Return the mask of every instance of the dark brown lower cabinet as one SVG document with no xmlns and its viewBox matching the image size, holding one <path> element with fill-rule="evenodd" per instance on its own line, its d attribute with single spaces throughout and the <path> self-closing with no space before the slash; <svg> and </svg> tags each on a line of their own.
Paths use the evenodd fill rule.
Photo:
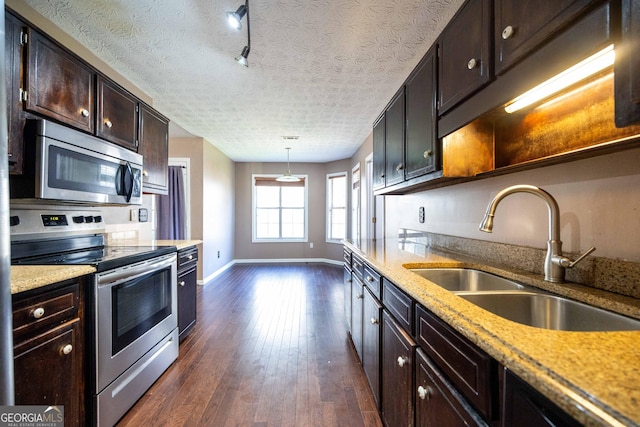
<svg viewBox="0 0 640 427">
<path fill-rule="evenodd" d="M 362 364 L 377 407 L 380 408 L 380 352 L 382 306 L 369 289 L 365 286 L 363 306 L 363 341 Z"/>
<path fill-rule="evenodd" d="M 561 427 L 578 426 L 582 425 L 573 419 L 553 403 L 515 375 L 505 368 L 504 383 L 504 401 L 503 408 L 502 427 L 518 426 L 519 427 Z"/>
<path fill-rule="evenodd" d="M 344 272 L 344 309 L 345 321 L 347 325 L 347 329 L 348 333 L 351 333 L 351 319 L 352 315 L 351 311 L 352 303 L 352 298 L 351 294 L 352 290 L 352 273 L 350 269 L 349 269 L 345 264 L 343 268 Z"/>
<path fill-rule="evenodd" d="M 59 285 L 52 285 L 42 292 L 20 294 L 14 295 L 13 302 L 15 397 L 15 405 L 39 405 L 64 406 L 64 425 L 68 427 L 85 425 L 84 397 L 85 377 L 83 322 L 82 280 L 63 282 Z"/>
<path fill-rule="evenodd" d="M 387 427 L 412 427 L 414 423 L 413 379 L 414 359 L 416 344 L 411 338 L 393 319 L 386 309 L 383 311 L 382 336 L 382 390 L 381 394 L 382 406 L 382 420 Z"/>
<path fill-rule="evenodd" d="M 356 350 L 357 355 L 360 361 L 362 361 L 363 328 L 363 309 L 364 287 L 362 283 L 357 276 L 358 275 L 352 274 L 351 311 L 351 333 L 352 341 Z"/>
<path fill-rule="evenodd" d="M 197 316 L 197 268 L 198 252 L 197 247 L 194 246 L 189 248 L 183 249 L 178 252 L 178 268 L 177 272 L 178 292 L 178 319 L 179 341 L 182 341 L 195 325 Z"/>
<path fill-rule="evenodd" d="M 416 425 L 422 427 L 444 427 L 487 426 L 479 415 L 467 404 L 465 400 L 431 362 L 423 351 L 419 347 L 416 351 L 416 378 L 415 399 Z"/>
</svg>

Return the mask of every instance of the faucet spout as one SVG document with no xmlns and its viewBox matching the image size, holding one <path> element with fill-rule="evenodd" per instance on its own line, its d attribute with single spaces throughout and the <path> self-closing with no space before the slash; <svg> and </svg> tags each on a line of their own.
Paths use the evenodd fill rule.
<svg viewBox="0 0 640 427">
<path fill-rule="evenodd" d="M 562 244 L 560 237 L 559 207 L 555 199 L 547 192 L 535 186 L 527 185 L 515 185 L 506 188 L 499 192 L 488 205 L 484 218 L 479 227 L 480 231 L 487 232 L 492 232 L 493 228 L 493 221 L 498 204 L 506 197 L 515 193 L 529 193 L 537 196 L 544 200 L 548 208 L 549 220 L 549 238 L 547 244 L 547 252 L 544 266 L 545 280 L 552 282 L 563 282 L 565 275 L 565 267 L 556 261 L 562 258 Z"/>
</svg>

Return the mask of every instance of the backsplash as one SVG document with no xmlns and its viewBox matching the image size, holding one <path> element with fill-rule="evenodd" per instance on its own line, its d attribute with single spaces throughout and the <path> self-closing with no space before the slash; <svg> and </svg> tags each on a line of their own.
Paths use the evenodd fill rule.
<svg viewBox="0 0 640 427">
<path fill-rule="evenodd" d="M 405 229 L 399 229 L 399 239 L 413 245 L 412 252 L 419 251 L 420 246 L 428 247 L 433 249 L 457 253 L 482 259 L 494 264 L 498 264 L 542 275 L 544 274 L 543 267 L 547 249 L 541 249 L 487 241 Z M 594 256 L 590 255 L 573 268 L 566 270 L 566 280 L 611 292 L 640 299 L 640 263 Z M 571 259 L 577 258 L 580 254 L 564 253 Z"/>
</svg>

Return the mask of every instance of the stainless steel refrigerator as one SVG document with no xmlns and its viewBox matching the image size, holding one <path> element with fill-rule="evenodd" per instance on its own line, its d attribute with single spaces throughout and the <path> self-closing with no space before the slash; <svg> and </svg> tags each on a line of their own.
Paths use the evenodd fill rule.
<svg viewBox="0 0 640 427">
<path fill-rule="evenodd" d="M 13 353 L 12 322 L 10 280 L 10 249 L 9 216 L 8 147 L 6 92 L 6 84 L 1 84 L 0 89 L 0 405 L 14 405 Z M 5 43 L 1 43 L 0 56 L 2 62 L 0 66 L 0 81 L 6 82 L 5 64 Z M 1 12 L 0 27 L 3 41 L 5 38 L 4 0 L 0 0 Z"/>
</svg>

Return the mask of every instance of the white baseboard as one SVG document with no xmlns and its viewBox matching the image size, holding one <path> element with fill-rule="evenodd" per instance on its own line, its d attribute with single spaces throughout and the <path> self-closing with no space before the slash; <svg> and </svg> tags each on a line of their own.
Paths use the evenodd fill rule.
<svg viewBox="0 0 640 427">
<path fill-rule="evenodd" d="M 204 286 L 235 264 L 251 264 L 262 263 L 266 264 L 271 263 L 322 263 L 335 265 L 339 266 L 343 265 L 343 261 L 340 261 L 322 258 L 295 258 L 291 259 L 240 259 L 234 260 L 225 265 L 201 281 L 196 282 L 200 285 Z"/>
</svg>

